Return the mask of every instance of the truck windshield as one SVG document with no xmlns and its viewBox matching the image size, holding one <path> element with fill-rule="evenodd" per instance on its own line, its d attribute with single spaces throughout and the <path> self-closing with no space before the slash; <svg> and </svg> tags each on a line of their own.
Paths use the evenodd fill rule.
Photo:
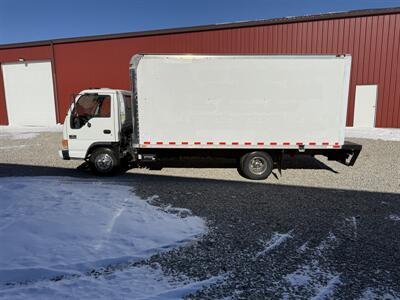
<svg viewBox="0 0 400 300">
<path fill-rule="evenodd" d="M 111 96 L 107 95 L 89 94 L 85 94 L 80 96 L 76 102 L 71 115 L 71 128 L 78 129 L 84 126 L 90 119 L 95 118 L 106 118 L 110 117 L 111 113 Z"/>
</svg>

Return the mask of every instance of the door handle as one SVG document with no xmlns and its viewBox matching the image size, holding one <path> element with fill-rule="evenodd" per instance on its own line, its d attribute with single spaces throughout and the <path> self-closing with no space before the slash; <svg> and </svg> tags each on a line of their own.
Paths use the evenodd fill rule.
<svg viewBox="0 0 400 300">
<path fill-rule="evenodd" d="M 107 129 L 106 129 L 102 131 L 104 132 L 102 133 L 107 134 L 111 134 L 111 130 Z"/>
</svg>

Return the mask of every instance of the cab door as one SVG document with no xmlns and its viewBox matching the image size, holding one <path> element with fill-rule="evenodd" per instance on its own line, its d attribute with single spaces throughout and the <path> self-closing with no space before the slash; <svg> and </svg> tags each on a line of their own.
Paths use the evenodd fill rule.
<svg viewBox="0 0 400 300">
<path fill-rule="evenodd" d="M 105 93 L 98 92 L 94 93 L 85 93 L 77 96 L 74 104 L 70 112 L 69 122 L 67 131 L 69 144 L 69 154 L 71 158 L 85 158 L 87 152 L 90 146 L 94 144 L 104 143 L 106 144 L 118 141 L 118 136 L 115 125 L 116 123 L 115 117 L 117 114 L 116 110 L 118 110 L 115 93 Z"/>
</svg>

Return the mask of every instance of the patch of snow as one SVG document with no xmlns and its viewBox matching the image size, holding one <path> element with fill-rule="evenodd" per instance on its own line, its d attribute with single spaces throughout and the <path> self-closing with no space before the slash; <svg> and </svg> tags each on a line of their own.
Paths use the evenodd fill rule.
<svg viewBox="0 0 400 300">
<path fill-rule="evenodd" d="M 155 204 L 159 198 L 159 195 L 154 195 L 149 197 L 145 200 L 150 204 Z"/>
<path fill-rule="evenodd" d="M 183 285 L 179 285 L 176 287 L 158 294 L 155 296 L 143 298 L 150 300 L 150 299 L 155 300 L 182 299 L 183 297 L 184 296 L 194 292 L 198 290 L 203 287 L 208 286 L 215 283 L 224 281 L 224 276 L 215 276 L 208 279 L 200 281 L 195 282 L 191 282 L 187 284 Z"/>
<path fill-rule="evenodd" d="M 292 273 L 285 276 L 285 280 L 289 282 L 292 286 L 304 286 L 308 284 L 311 280 L 310 272 L 311 274 L 310 266 L 306 265 Z"/>
<path fill-rule="evenodd" d="M 333 293 L 336 286 L 341 283 L 340 279 L 340 275 L 323 270 L 319 264 L 318 260 L 312 260 L 310 264 L 302 266 L 294 272 L 285 276 L 284 278 L 290 285 L 292 289 L 292 294 L 297 294 L 293 292 L 299 292 L 305 289 L 311 291 L 316 294 L 311 299 L 324 299 Z M 322 282 L 326 282 L 326 284 L 322 284 Z"/>
<path fill-rule="evenodd" d="M 4 126 L 0 126 L 0 138 L 7 138 L 19 140 L 22 139 L 31 139 L 35 137 L 40 133 L 45 132 L 62 132 L 62 125 L 59 124 L 51 127 L 26 127 Z"/>
<path fill-rule="evenodd" d="M 350 218 L 346 218 L 345 221 L 350 222 L 352 225 L 353 230 L 354 238 L 357 239 L 358 233 L 357 218 L 359 217 L 354 217 L 354 216 Z"/>
<path fill-rule="evenodd" d="M 121 271 L 117 271 L 109 275 L 101 276 L 97 278 L 89 276 L 82 276 L 78 278 L 65 279 L 58 281 L 41 281 L 26 285 L 20 285 L 0 290 L 0 298 L 16 300 L 33 299 L 46 299 L 50 300 L 57 299 L 107 299 L 163 300 L 182 299 L 184 296 L 194 292 L 202 287 L 208 286 L 224 280 L 224 276 L 217 276 L 204 280 L 195 282 L 187 280 L 178 281 L 174 278 L 164 275 L 161 269 L 148 266 L 142 266 L 138 267 L 134 267 Z"/>
<path fill-rule="evenodd" d="M 308 248 L 308 244 L 309 242 L 308 241 L 306 242 L 301 246 L 298 248 L 297 252 L 300 253 L 304 253 Z"/>
<path fill-rule="evenodd" d="M 301 294 L 305 291 L 309 291 L 313 296 L 312 299 L 323 299 L 328 298 L 334 291 L 337 285 L 341 283 L 340 278 L 340 274 L 334 271 L 332 271 L 323 266 L 321 262 L 325 262 L 325 252 L 333 247 L 337 242 L 336 236 L 331 232 L 329 232 L 328 236 L 320 242 L 320 244 L 310 253 L 313 259 L 302 265 L 292 273 L 286 275 L 282 278 L 290 285 L 288 292 L 285 294 L 293 296 Z M 309 249 L 306 242 L 302 247 Z"/>
<path fill-rule="evenodd" d="M 367 288 L 363 293 L 359 300 L 372 300 L 379 299 L 392 300 L 396 300 L 400 299 L 400 294 L 395 293 L 394 291 L 390 290 L 390 293 L 384 292 L 386 293 L 381 293 L 381 292 L 372 288 Z"/>
<path fill-rule="evenodd" d="M 339 274 L 330 279 L 326 285 L 320 288 L 318 292 L 315 296 L 310 299 L 312 300 L 320 300 L 325 299 L 329 296 L 332 295 L 336 286 L 341 283 Z"/>
<path fill-rule="evenodd" d="M 0 146 L 0 150 L 4 150 L 17 149 L 24 148 L 28 145 L 15 145 L 13 146 Z"/>
<path fill-rule="evenodd" d="M 191 210 L 184 208 L 171 207 L 173 206 L 171 205 L 166 205 L 168 206 L 161 208 L 165 211 L 169 213 L 173 213 L 179 215 L 179 216 L 184 217 L 188 216 L 192 214 Z"/>
<path fill-rule="evenodd" d="M 256 257 L 258 257 L 266 254 L 280 245 L 288 239 L 293 237 L 291 233 L 292 233 L 293 230 L 292 230 L 287 233 L 283 233 L 283 234 L 275 232 L 272 236 L 271 239 L 266 242 L 265 243 L 264 249 L 256 254 Z"/>
<path fill-rule="evenodd" d="M 375 139 L 375 140 L 379 139 L 387 141 L 400 141 L 400 129 L 392 128 L 362 128 L 346 127 L 345 132 L 346 139 L 348 137 L 358 138 Z"/>
<path fill-rule="evenodd" d="M 5 133 L 3 132 L 7 133 L 34 132 L 61 132 L 64 125 L 60 124 L 56 124 L 58 125 L 50 126 L 0 126 L 0 132 Z"/>
<path fill-rule="evenodd" d="M 285 276 L 284 279 L 290 284 L 291 288 L 291 294 L 293 295 L 305 289 L 316 294 L 310 299 L 324 299 L 333 293 L 336 286 L 341 283 L 339 274 L 329 272 L 322 269 L 320 265 L 318 260 L 312 260 L 309 265 L 304 265 L 299 268 L 294 272 Z M 324 281 L 327 284 L 323 284 Z"/>
<path fill-rule="evenodd" d="M 388 218 L 391 220 L 396 221 L 400 221 L 400 216 L 395 214 L 390 214 Z"/>
<path fill-rule="evenodd" d="M 98 285 L 85 277 L 87 270 L 100 268 L 112 264 L 134 262 L 185 243 L 205 233 L 207 229 L 204 219 L 194 216 L 182 217 L 176 214 L 168 213 L 152 205 L 135 195 L 132 187 L 123 185 L 64 177 L 2 177 L 0 181 L 0 192 L 3 196 L 0 201 L 0 283 L 34 281 L 38 281 L 61 275 L 83 276 L 79 282 L 85 281 L 89 284 L 83 289 L 89 289 Z M 71 278 L 70 288 L 78 284 Z"/>
<path fill-rule="evenodd" d="M 322 255 L 322 252 L 327 250 L 331 248 L 333 245 L 333 243 L 337 241 L 337 239 L 335 235 L 331 232 L 330 231 L 326 239 L 323 240 L 316 248 L 316 252 L 318 255 Z"/>
<path fill-rule="evenodd" d="M 16 140 L 27 139 L 31 139 L 36 137 L 40 134 L 36 132 L 21 132 L 19 133 L 11 133 L 1 134 L 0 137 L 5 137 Z"/>
</svg>

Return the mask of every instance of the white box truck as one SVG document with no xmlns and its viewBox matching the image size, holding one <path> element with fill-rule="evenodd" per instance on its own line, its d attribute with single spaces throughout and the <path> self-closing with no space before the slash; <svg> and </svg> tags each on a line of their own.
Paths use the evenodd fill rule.
<svg viewBox="0 0 400 300">
<path fill-rule="evenodd" d="M 130 63 L 131 84 L 132 90 L 128 91 L 99 88 L 85 90 L 75 97 L 64 123 L 62 149 L 59 154 L 65 159 L 82 159 L 88 162 L 92 170 L 98 174 L 111 174 L 121 166 L 159 168 L 166 166 L 195 166 L 199 161 L 203 165 L 215 166 L 222 160 L 230 166 L 236 167 L 241 175 L 250 179 L 266 179 L 275 167 L 280 169 L 283 154 L 297 154 L 322 155 L 350 166 L 354 164 L 361 149 L 360 145 L 346 142 L 344 136 L 350 77 L 351 57 L 346 55 L 311 56 L 307 55 L 286 56 L 248 55 L 163 55 L 145 54 L 133 56 Z"/>
</svg>

